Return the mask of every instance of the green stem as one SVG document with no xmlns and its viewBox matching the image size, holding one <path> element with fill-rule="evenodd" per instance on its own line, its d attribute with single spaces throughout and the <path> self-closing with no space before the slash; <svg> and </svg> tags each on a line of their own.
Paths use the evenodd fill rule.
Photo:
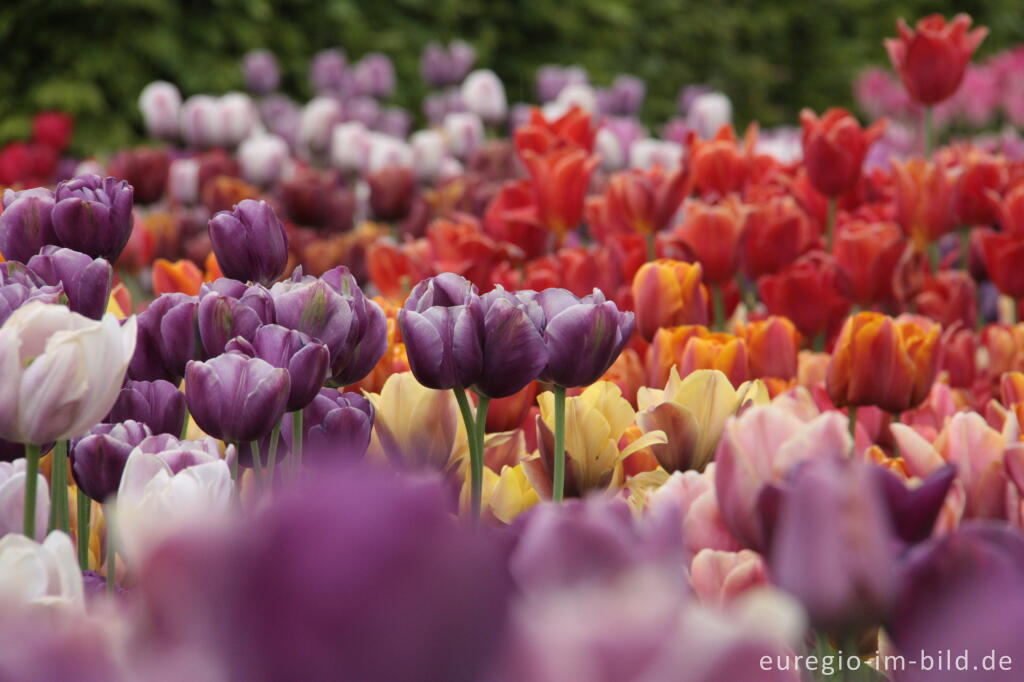
<svg viewBox="0 0 1024 682">
<path fill-rule="evenodd" d="M 268 457 L 268 475 L 271 486 L 273 483 L 276 466 L 276 461 L 278 445 L 280 433 L 280 422 L 278 422 L 272 430 L 270 439 Z"/>
<path fill-rule="evenodd" d="M 470 515 L 472 519 L 478 519 L 480 511 L 482 492 L 482 454 L 478 447 L 476 423 L 467 397 L 463 387 L 454 387 L 453 389 L 466 430 L 469 449 L 470 461 L 469 471 L 470 475 L 471 505 Z"/>
<path fill-rule="evenodd" d="M 190 414 L 186 408 L 183 422 L 182 427 L 180 431 L 179 440 L 183 440 L 186 439 L 190 421 Z"/>
<path fill-rule="evenodd" d="M 825 236 L 825 244 L 827 253 L 831 253 L 832 249 L 834 229 L 836 217 L 837 201 L 836 197 L 829 197 L 827 203 L 826 231 Z"/>
<path fill-rule="evenodd" d="M 302 464 L 303 444 L 303 421 L 304 415 L 302 410 L 297 410 L 291 413 L 292 419 L 292 447 L 293 467 L 295 471 L 298 471 Z"/>
<path fill-rule="evenodd" d="M 78 556 L 81 570 L 85 571 L 88 570 L 90 531 L 91 502 L 90 498 L 79 487 L 76 492 L 77 516 L 77 526 Z"/>
<path fill-rule="evenodd" d="M 857 406 L 851 405 L 848 409 L 849 430 L 851 438 L 853 442 L 852 448 L 851 450 L 852 454 L 856 454 L 856 436 L 857 414 Z"/>
<path fill-rule="evenodd" d="M 724 300 L 724 295 L 720 284 L 712 284 L 711 288 L 713 303 L 713 310 L 714 314 L 713 327 L 714 331 L 723 331 L 725 328 L 725 316 L 726 314 Z"/>
<path fill-rule="evenodd" d="M 473 491 L 473 496 L 482 503 L 482 491 L 483 477 L 485 462 L 485 447 L 484 447 L 486 428 L 486 419 L 489 407 L 490 398 L 482 395 L 478 394 L 478 402 L 475 420 L 476 422 L 476 431 L 475 436 L 477 440 L 476 449 L 477 447 L 478 456 L 475 463 L 476 469 L 473 473 L 472 484 L 478 489 Z"/>
<path fill-rule="evenodd" d="M 971 231 L 969 227 L 965 227 L 960 229 L 960 263 L 961 269 L 965 272 L 969 270 L 969 262 L 970 240 Z"/>
<path fill-rule="evenodd" d="M 552 489 L 552 501 L 560 502 L 564 499 L 565 463 L 565 417 L 566 389 L 562 386 L 554 385 L 555 426 L 554 441 L 554 467 Z"/>
<path fill-rule="evenodd" d="M 936 242 L 931 242 L 928 246 L 928 257 L 932 273 L 934 274 L 939 271 L 941 260 L 941 255 L 938 243 Z"/>
<path fill-rule="evenodd" d="M 230 466 L 230 470 L 232 479 L 236 484 L 236 488 L 239 480 L 239 449 L 240 445 L 237 442 L 235 445 L 236 449 L 236 453 L 235 457 Z"/>
<path fill-rule="evenodd" d="M 261 487 L 262 483 L 261 460 L 260 445 L 258 440 L 254 440 L 250 442 L 251 453 L 254 475 L 254 482 L 257 488 Z"/>
<path fill-rule="evenodd" d="M 648 233 L 646 238 L 647 250 L 647 261 L 651 262 L 657 259 L 656 232 L 653 231 Z"/>
<path fill-rule="evenodd" d="M 812 349 L 816 352 L 824 352 L 826 345 L 826 335 L 824 331 L 816 333 L 812 340 Z"/>
<path fill-rule="evenodd" d="M 116 554 L 112 521 L 113 516 L 111 506 L 107 505 L 105 508 L 106 538 L 106 590 L 109 594 L 113 592 L 116 572 Z"/>
<path fill-rule="evenodd" d="M 51 507 L 49 523 L 49 528 L 61 530 L 66 533 L 70 533 L 70 520 L 69 501 L 67 489 L 68 477 L 68 458 L 67 453 L 68 443 L 65 439 L 56 443 L 52 453 L 51 464 Z"/>
<path fill-rule="evenodd" d="M 930 106 L 925 107 L 923 119 L 924 132 L 925 158 L 931 158 L 934 141 L 933 137 L 934 133 L 933 126 L 933 108 Z"/>
<path fill-rule="evenodd" d="M 25 536 L 35 539 L 36 500 L 37 496 L 39 461 L 41 455 L 39 445 L 25 444 L 26 470 L 26 481 L 24 505 L 23 532 Z"/>
</svg>

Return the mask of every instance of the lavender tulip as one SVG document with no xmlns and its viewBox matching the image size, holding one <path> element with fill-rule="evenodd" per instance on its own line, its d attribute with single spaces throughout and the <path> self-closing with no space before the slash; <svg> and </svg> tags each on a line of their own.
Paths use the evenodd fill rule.
<svg viewBox="0 0 1024 682">
<path fill-rule="evenodd" d="M 547 365 L 549 357 L 548 349 L 535 321 L 531 317 L 539 319 L 540 309 L 536 303 L 522 300 L 499 286 L 481 297 L 483 320 L 483 361 L 480 376 L 476 384 L 476 391 L 491 398 L 500 398 L 512 395 L 537 378 Z"/>
<path fill-rule="evenodd" d="M 106 258 L 111 263 L 115 262 L 127 243 L 133 227 L 132 209 L 134 190 L 127 182 L 110 177 L 102 178 L 97 175 L 86 175 L 59 183 L 55 191 L 55 204 L 52 214 L 53 228 L 60 245 L 96 257 Z"/>
<path fill-rule="evenodd" d="M 921 542 L 930 537 L 949 490 L 956 476 L 956 466 L 949 465 L 938 470 L 930 475 L 917 487 L 909 489 L 898 477 L 881 467 L 875 467 L 873 470 L 886 503 L 894 529 L 901 540 L 909 545 Z"/>
<path fill-rule="evenodd" d="M 209 437 L 199 440 L 182 440 L 171 434 L 158 434 L 147 437 L 139 442 L 136 449 L 146 454 L 155 456 L 169 467 L 172 473 L 176 474 L 187 468 L 209 463 L 221 459 L 220 447 L 215 439 Z M 234 445 L 228 444 L 225 449 L 224 458 L 231 461 L 235 455 Z"/>
<path fill-rule="evenodd" d="M 400 107 L 385 107 L 380 113 L 376 125 L 377 130 L 385 134 L 400 138 L 404 138 L 408 136 L 413 122 L 413 117 L 408 111 Z"/>
<path fill-rule="evenodd" d="M 584 84 L 588 82 L 588 76 L 586 70 L 577 66 L 564 67 L 556 65 L 546 65 L 538 69 L 536 76 L 536 88 L 538 100 L 542 103 L 547 103 L 553 101 L 558 97 L 562 90 L 571 85 Z"/>
<path fill-rule="evenodd" d="M 363 396 L 354 392 L 340 392 L 335 389 L 323 388 L 303 410 L 302 422 L 304 454 L 315 462 L 326 463 L 361 460 L 369 447 L 375 414 L 372 404 Z M 293 445 L 292 415 L 286 415 L 282 427 L 289 450 Z"/>
<path fill-rule="evenodd" d="M 646 91 L 646 86 L 643 80 L 635 76 L 623 74 L 616 77 L 612 85 L 611 92 L 614 98 L 613 113 L 626 116 L 637 115 L 642 107 Z"/>
<path fill-rule="evenodd" d="M 328 49 L 317 53 L 311 62 L 309 78 L 312 86 L 317 92 L 334 93 L 341 93 L 347 85 L 347 62 L 344 52 L 338 49 Z"/>
<path fill-rule="evenodd" d="M 395 90 L 395 74 L 393 64 L 387 56 L 381 53 L 371 52 L 363 56 L 353 69 L 354 86 L 357 94 L 374 97 L 379 99 L 389 97 Z"/>
<path fill-rule="evenodd" d="M 21 263 L 14 261 L 7 261 L 0 264 L 0 324 L 6 321 L 14 311 L 31 301 L 39 301 L 52 304 L 61 303 L 65 297 L 63 287 L 59 284 L 51 286 L 44 284 L 40 278 L 29 270 Z"/>
<path fill-rule="evenodd" d="M 242 70 L 246 88 L 251 92 L 258 95 L 263 95 L 273 92 L 278 88 L 280 80 L 280 74 L 277 60 L 273 53 L 268 50 L 255 50 L 246 54 L 242 62 Z"/>
<path fill-rule="evenodd" d="M 284 227 L 271 206 L 265 202 L 246 199 L 235 206 L 232 211 L 220 211 L 209 221 L 209 232 L 213 250 L 223 273 L 229 277 L 244 281 L 253 281 L 268 285 L 279 277 L 283 272 L 288 260 L 288 239 Z"/>
<path fill-rule="evenodd" d="M 430 42 L 425 46 L 420 59 L 420 70 L 423 80 L 432 87 L 443 87 L 452 84 L 450 62 L 448 53 L 444 46 L 437 42 Z"/>
<path fill-rule="evenodd" d="M 203 431 L 220 439 L 235 443 L 255 440 L 269 433 L 280 420 L 284 412 L 290 389 L 287 369 L 275 368 L 265 361 L 233 353 L 227 353 L 205 362 L 190 361 L 186 369 L 186 404 L 196 423 Z"/>
<path fill-rule="evenodd" d="M 859 460 L 822 459 L 808 462 L 796 472 L 791 488 L 785 492 L 770 553 L 771 574 L 775 582 L 803 602 L 813 625 L 828 631 L 849 632 L 878 623 L 885 615 L 897 590 L 896 573 L 897 564 L 895 534 L 886 511 L 884 499 L 869 465 Z"/>
<path fill-rule="evenodd" d="M 162 379 L 177 385 L 184 376 L 187 361 L 199 358 L 201 349 L 197 324 L 198 298 L 179 293 L 162 294 L 150 304 L 148 308 L 137 317 L 138 333 L 135 353 L 129 367 L 129 378 L 136 380 L 151 381 Z"/>
<path fill-rule="evenodd" d="M 165 380 L 145 381 L 127 380 L 105 421 L 111 423 L 117 423 L 132 420 L 147 425 L 153 434 L 180 434 L 185 424 L 186 414 L 185 396 L 175 385 Z"/>
<path fill-rule="evenodd" d="M 237 297 L 216 292 L 209 292 L 201 296 L 197 316 L 199 334 L 205 357 L 213 357 L 223 352 L 228 342 L 236 337 L 252 340 L 261 325 L 273 322 L 274 318 L 272 299 L 268 290 L 258 284 L 241 291 L 241 296 Z"/>
<path fill-rule="evenodd" d="M 52 213 L 55 203 L 53 192 L 48 189 L 40 187 L 17 192 L 8 189 L 3 192 L 3 212 L 0 216 L 0 251 L 5 259 L 25 262 L 39 251 L 45 245 L 58 243 L 52 222 Z"/>
<path fill-rule="evenodd" d="M 264 360 L 274 367 L 287 369 L 290 381 L 290 388 L 286 409 L 291 412 L 305 408 L 317 395 L 326 380 L 329 367 L 330 353 L 326 345 L 314 341 L 306 334 L 274 324 L 268 324 L 259 327 L 252 336 L 251 341 L 241 337 L 234 338 L 226 346 L 226 351 L 239 353 Z"/>
<path fill-rule="evenodd" d="M 92 319 L 100 319 L 106 311 L 113 281 L 113 271 L 109 262 L 102 258 L 93 258 L 85 254 L 69 249 L 50 245 L 42 248 L 41 252 L 28 260 L 26 267 L 48 285 L 55 286 L 60 285 L 67 297 L 70 309 Z"/>
<path fill-rule="evenodd" d="M 153 434 L 148 426 L 135 421 L 129 420 L 122 423 L 102 423 L 94 427 L 84 436 L 72 442 L 70 452 L 72 463 L 72 472 L 77 486 L 91 499 L 103 504 L 116 493 L 129 455 L 136 446 Z"/>
</svg>

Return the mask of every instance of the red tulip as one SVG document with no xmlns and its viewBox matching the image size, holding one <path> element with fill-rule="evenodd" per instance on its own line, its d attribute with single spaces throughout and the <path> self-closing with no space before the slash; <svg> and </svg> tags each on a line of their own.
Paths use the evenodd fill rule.
<svg viewBox="0 0 1024 682">
<path fill-rule="evenodd" d="M 949 24 L 940 14 L 933 14 L 919 20 L 914 30 L 910 29 L 902 18 L 896 23 L 900 38 L 883 41 L 891 61 L 911 97 L 921 104 L 928 106 L 944 101 L 954 94 L 962 81 L 966 68 L 974 52 L 987 35 L 989 29 L 981 27 L 969 32 L 972 21 L 969 15 L 960 13 Z"/>
<path fill-rule="evenodd" d="M 70 141 L 74 125 L 74 120 L 69 114 L 55 111 L 45 111 L 39 113 L 33 118 L 32 127 L 32 140 L 36 143 L 47 147 L 59 153 L 66 149 Z"/>
<path fill-rule="evenodd" d="M 976 237 L 981 247 L 983 261 L 990 278 L 1001 293 L 1016 298 L 1024 297 L 1024 270 L 1021 266 L 1024 258 L 1024 236 L 998 232 L 987 228 L 976 230 Z"/>
<path fill-rule="evenodd" d="M 818 233 L 807 214 L 799 207 L 793 197 L 778 197 L 755 204 L 745 213 L 739 244 L 739 254 L 741 269 L 748 278 L 755 280 L 762 275 L 775 273 L 818 244 Z"/>
<path fill-rule="evenodd" d="M 989 191 L 989 197 L 1002 231 L 1020 237 L 1024 237 L 1024 183 L 1011 190 L 1004 198 L 1000 198 L 996 192 Z"/>
<path fill-rule="evenodd" d="M 901 163 L 894 159 L 892 164 L 897 220 L 919 250 L 924 250 L 928 245 L 956 227 L 952 212 L 951 183 L 948 172 L 942 165 L 921 159 L 911 159 Z"/>
<path fill-rule="evenodd" d="M 860 178 L 864 158 L 868 149 L 881 135 L 885 126 L 884 119 L 876 122 L 865 131 L 851 114 L 843 108 L 831 108 L 820 119 L 809 109 L 803 109 L 800 118 L 803 130 L 802 139 L 804 162 L 810 182 L 822 194 L 834 198 L 854 188 Z"/>
<path fill-rule="evenodd" d="M 744 210 L 738 201 L 728 201 L 715 205 L 711 205 L 695 201 L 687 206 L 685 219 L 682 225 L 673 232 L 672 238 L 679 241 L 685 248 L 703 267 L 703 280 L 710 285 L 720 285 L 734 277 L 738 263 L 738 246 Z"/>
<path fill-rule="evenodd" d="M 647 234 L 666 229 L 686 196 L 688 183 L 688 174 L 685 170 L 667 171 L 658 166 L 648 170 L 630 170 L 613 175 L 605 190 L 604 196 L 608 210 L 614 219 L 640 233 Z"/>
<path fill-rule="evenodd" d="M 554 150 L 566 148 L 581 149 L 589 153 L 593 150 L 596 131 L 591 125 L 591 116 L 579 107 L 572 107 L 567 113 L 552 121 L 548 121 L 538 108 L 531 109 L 529 121 L 514 132 L 514 142 L 517 153 L 523 158 L 528 151 L 538 154 L 545 154 Z"/>
<path fill-rule="evenodd" d="M 747 181 L 751 166 L 751 160 L 757 133 L 756 125 L 752 124 L 748 129 L 741 148 L 731 125 L 723 126 L 714 138 L 704 141 L 692 135 L 689 142 L 690 165 L 693 181 L 697 190 L 702 196 L 707 195 L 724 196 L 730 192 L 739 191 Z"/>
<path fill-rule="evenodd" d="M 545 253 L 550 240 L 550 234 L 540 222 L 531 185 L 527 180 L 517 180 L 504 184 L 490 202 L 483 217 L 485 231 L 493 238 L 516 245 L 521 249 L 527 259 L 537 258 Z"/>
<path fill-rule="evenodd" d="M 958 270 L 942 270 L 926 281 L 923 290 L 916 296 L 915 303 L 918 312 L 937 321 L 944 327 L 950 327 L 958 322 L 971 329 L 975 326 L 977 311 L 976 285 L 968 273 Z"/>
<path fill-rule="evenodd" d="M 846 282 L 849 286 L 849 297 L 860 305 L 865 306 L 889 301 L 893 295 L 893 275 L 905 247 L 902 230 L 893 222 L 871 222 L 852 220 L 843 224 L 835 237 L 833 255 L 836 263 L 846 274 Z"/>
<path fill-rule="evenodd" d="M 529 151 L 524 152 L 523 159 L 532 180 L 540 222 L 559 239 L 578 227 L 582 218 L 585 196 L 590 183 L 590 178 L 599 161 L 580 148 L 562 148 L 542 155 Z"/>
<path fill-rule="evenodd" d="M 849 287 L 843 282 L 845 276 L 830 256 L 819 251 L 814 251 L 806 254 L 777 274 L 763 276 L 757 283 L 760 295 L 770 313 L 789 317 L 804 337 L 813 338 L 821 334 L 826 338 L 831 337 L 840 327 L 850 308 L 850 301 L 841 293 Z"/>
<path fill-rule="evenodd" d="M 953 188 L 952 207 L 954 216 L 961 225 L 987 225 L 996 221 L 998 213 L 991 199 L 992 193 L 1001 193 L 1009 181 L 1009 176 L 1006 161 L 1002 158 L 976 151 L 971 151 L 964 160 L 961 170 Z"/>
</svg>

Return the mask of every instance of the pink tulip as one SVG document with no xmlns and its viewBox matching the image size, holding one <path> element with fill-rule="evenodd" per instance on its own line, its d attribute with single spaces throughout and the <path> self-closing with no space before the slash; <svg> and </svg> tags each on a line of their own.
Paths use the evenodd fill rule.
<svg viewBox="0 0 1024 682">
<path fill-rule="evenodd" d="M 703 549 L 695 556 L 690 566 L 690 582 L 697 596 L 705 603 L 716 605 L 724 605 L 730 603 L 740 594 L 750 589 L 767 583 L 767 573 L 763 557 L 750 549 L 737 552 Z"/>
</svg>

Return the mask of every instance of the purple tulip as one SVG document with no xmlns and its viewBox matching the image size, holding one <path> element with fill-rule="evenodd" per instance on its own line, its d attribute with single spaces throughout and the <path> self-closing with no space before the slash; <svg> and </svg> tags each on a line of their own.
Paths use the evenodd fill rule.
<svg viewBox="0 0 1024 682">
<path fill-rule="evenodd" d="M 236 443 L 255 440 L 269 433 L 280 420 L 284 412 L 289 394 L 289 379 L 287 370 L 274 367 L 262 360 L 233 353 L 226 353 L 205 362 L 189 361 L 186 370 L 186 403 L 197 425 L 205 432 L 224 441 Z"/>
<path fill-rule="evenodd" d="M 346 55 L 339 49 L 328 49 L 317 53 L 312 60 L 310 68 L 310 82 L 314 90 L 320 93 L 342 93 L 346 88 L 348 79 Z"/>
<path fill-rule="evenodd" d="M 476 61 L 476 50 L 469 43 L 459 40 L 455 40 L 448 44 L 449 66 L 451 70 L 450 76 L 452 84 L 457 84 L 461 82 L 472 69 Z"/>
<path fill-rule="evenodd" d="M 212 247 L 222 272 L 228 277 L 243 281 L 253 281 L 268 285 L 278 278 L 283 272 L 288 260 L 288 239 L 283 225 L 268 202 L 244 199 L 230 211 L 220 211 L 209 221 L 209 231 Z"/>
<path fill-rule="evenodd" d="M 593 293 L 581 299 L 564 289 L 550 288 L 538 293 L 530 291 L 518 292 L 516 297 L 524 302 L 531 318 L 543 334 L 548 353 L 548 364 L 539 378 L 567 388 L 586 386 L 598 380 L 617 358 L 632 334 L 635 324 L 633 312 L 620 312 L 614 302 L 606 300 L 603 293 L 595 288 Z"/>
<path fill-rule="evenodd" d="M 546 65 L 539 68 L 536 74 L 536 91 L 538 100 L 542 103 L 547 103 L 556 99 L 561 91 L 567 86 L 577 84 L 587 84 L 588 76 L 585 69 L 575 66 L 565 67 L 557 65 Z"/>
<path fill-rule="evenodd" d="M 483 312 L 481 300 L 474 285 L 464 278 L 453 273 L 446 273 L 424 280 L 416 285 L 398 314 L 398 323 L 405 343 L 411 370 L 421 384 L 435 389 L 468 388 L 480 380 L 483 367 Z"/>
<path fill-rule="evenodd" d="M 268 324 L 259 327 L 251 337 L 251 342 L 247 338 L 237 337 L 227 343 L 226 351 L 237 352 L 264 360 L 274 367 L 286 369 L 290 380 L 290 389 L 286 409 L 289 413 L 305 408 L 317 395 L 326 380 L 329 367 L 330 353 L 326 345 L 314 341 L 306 334 L 274 324 Z"/>
<path fill-rule="evenodd" d="M 186 364 L 191 360 L 199 358 L 201 349 L 197 322 L 198 298 L 180 293 L 168 293 L 160 296 L 151 303 L 148 308 L 137 317 L 137 340 L 135 353 L 129 366 L 128 374 L 131 379 L 145 381 L 165 380 L 178 385 L 185 373 Z"/>
<path fill-rule="evenodd" d="M 263 95 L 273 92 L 277 89 L 280 81 L 280 74 L 277 61 L 273 53 L 268 50 L 255 50 L 246 54 L 242 63 L 243 76 L 247 89 L 254 94 Z"/>
<path fill-rule="evenodd" d="M 380 113 L 377 120 L 375 128 L 379 131 L 398 138 L 404 138 L 408 136 L 413 122 L 413 117 L 409 112 L 400 107 L 385 107 Z"/>
<path fill-rule="evenodd" d="M 335 389 L 323 388 L 303 410 L 303 442 L 304 458 L 311 458 L 313 462 L 324 463 L 357 461 L 363 458 L 369 446 L 375 414 L 372 404 L 363 395 L 353 392 L 340 392 Z M 281 431 L 288 449 L 292 447 L 292 414 L 284 416 Z"/>
<path fill-rule="evenodd" d="M 117 492 L 128 457 L 135 447 L 152 434 L 150 428 L 145 424 L 129 420 L 121 423 L 103 423 L 92 428 L 87 435 L 72 442 L 70 450 L 73 476 L 77 485 L 90 499 L 103 503 Z"/>
<path fill-rule="evenodd" d="M 885 505 L 885 501 L 871 466 L 859 460 L 820 459 L 807 462 L 795 474 L 791 487 L 785 492 L 769 556 L 772 579 L 804 604 L 813 625 L 831 632 L 849 632 L 878 623 L 885 616 L 897 589 L 897 541 Z"/>
<path fill-rule="evenodd" d="M 616 77 L 612 85 L 611 90 L 614 100 L 614 113 L 627 116 L 637 115 L 642 107 L 646 91 L 646 86 L 643 80 L 635 76 L 623 74 Z"/>
<path fill-rule="evenodd" d="M 94 257 L 101 257 L 114 264 L 127 243 L 133 227 L 132 209 L 134 190 L 127 182 L 110 177 L 102 178 L 97 175 L 84 175 L 58 184 L 55 191 L 55 204 L 52 214 L 53 229 L 59 244 Z"/>
<path fill-rule="evenodd" d="M 353 72 L 354 85 L 356 94 L 373 97 L 380 99 L 388 97 L 395 91 L 395 72 L 392 62 L 385 54 L 375 52 L 365 54 L 354 67 Z"/>
<path fill-rule="evenodd" d="M 483 317 L 483 365 L 476 387 L 477 392 L 492 398 L 500 398 L 512 395 L 537 378 L 548 364 L 549 353 L 536 321 L 540 308 L 536 303 L 522 300 L 499 286 L 481 297 Z"/>
<path fill-rule="evenodd" d="M 66 296 L 62 287 L 59 283 L 53 286 L 46 285 L 38 276 L 27 269 L 23 264 L 16 261 L 7 261 L 0 264 L 0 324 L 3 324 L 14 311 L 28 302 L 37 300 L 47 303 L 54 304 L 61 303 Z"/>
<path fill-rule="evenodd" d="M 261 325 L 274 322 L 275 317 L 272 299 L 268 290 L 258 284 L 244 289 L 239 297 L 210 291 L 201 295 L 197 315 L 199 333 L 205 357 L 214 357 L 224 351 L 228 342 L 236 337 L 252 340 Z"/>
<path fill-rule="evenodd" d="M 52 286 L 61 285 L 68 299 L 69 309 L 92 319 L 100 319 L 107 310 L 113 279 L 113 271 L 109 262 L 102 258 L 93 258 L 85 254 L 66 248 L 49 245 L 43 247 L 40 253 L 29 259 L 26 266 L 45 283 Z"/>
<path fill-rule="evenodd" d="M 956 476 L 957 467 L 949 465 L 934 472 L 915 488 L 908 488 L 898 477 L 881 467 L 874 467 L 873 470 L 884 498 L 894 529 L 901 540 L 909 545 L 922 542 L 930 537 L 949 490 Z"/>
<path fill-rule="evenodd" d="M 443 45 L 437 42 L 430 42 L 425 46 L 420 59 L 420 70 L 423 80 L 429 85 L 436 88 L 454 84 L 451 78 L 451 70 L 448 52 Z"/>
<path fill-rule="evenodd" d="M 147 381 L 137 381 L 127 380 L 105 421 L 115 423 L 131 420 L 145 424 L 155 434 L 180 434 L 185 423 L 186 415 L 185 396 L 175 385 L 165 380 Z"/>
<path fill-rule="evenodd" d="M 331 379 L 342 386 L 357 382 L 367 375 L 382 357 L 387 347 L 387 321 L 382 309 L 374 301 L 366 299 L 354 278 L 346 267 L 340 266 L 329 271 L 319 278 L 303 276 L 301 267 L 297 268 L 289 280 L 275 284 L 271 289 L 278 324 L 304 333 L 327 346 L 331 354 Z"/>
<path fill-rule="evenodd" d="M 17 192 L 8 189 L 3 192 L 3 212 L 0 216 L 0 252 L 6 260 L 25 262 L 39 251 L 44 245 L 57 243 L 57 239 L 52 222 L 52 214 L 55 203 L 53 192 L 48 189 L 40 187 Z"/>
<path fill-rule="evenodd" d="M 473 531 L 457 524 L 446 508 L 445 490 L 437 480 L 403 480 L 386 473 L 350 467 L 305 478 L 301 486 L 280 490 L 265 508 L 231 529 L 182 536 L 156 552 L 138 574 L 140 582 L 136 595 L 158 629 L 152 645 L 183 644 L 197 649 L 198 659 L 223 662 L 225 678 L 264 682 L 275 680 L 438 680 L 464 682 L 487 679 L 487 669 L 503 639 L 510 587 L 503 565 L 503 545 L 490 533 Z"/>
</svg>

